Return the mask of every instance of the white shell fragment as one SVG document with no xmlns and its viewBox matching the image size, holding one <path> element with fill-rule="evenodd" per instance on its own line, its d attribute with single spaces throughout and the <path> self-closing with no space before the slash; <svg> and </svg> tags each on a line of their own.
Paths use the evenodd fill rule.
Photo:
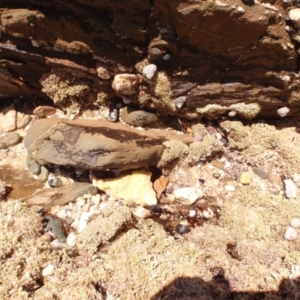
<svg viewBox="0 0 300 300">
<path fill-rule="evenodd" d="M 174 101 L 177 107 L 180 108 L 183 106 L 186 101 L 186 97 L 185 96 L 181 96 L 179 97 L 174 100 Z"/>
<path fill-rule="evenodd" d="M 152 79 L 154 76 L 157 70 L 157 66 L 154 64 L 150 64 L 146 66 L 143 69 L 143 75 L 148 79 Z"/>
<path fill-rule="evenodd" d="M 292 227 L 288 227 L 285 232 L 284 234 L 284 238 L 287 240 L 295 240 L 297 237 L 297 231 Z"/>
<path fill-rule="evenodd" d="M 280 117 L 284 117 L 288 115 L 289 111 L 290 111 L 288 107 L 281 107 L 283 108 L 279 108 L 277 111 L 277 112 Z"/>
<path fill-rule="evenodd" d="M 291 179 L 285 179 L 284 182 L 285 192 L 285 196 L 289 199 L 296 198 L 297 194 L 297 187 Z"/>
<path fill-rule="evenodd" d="M 298 218 L 292 218 L 290 221 L 290 226 L 294 228 L 299 228 L 300 226 L 300 219 Z"/>
</svg>

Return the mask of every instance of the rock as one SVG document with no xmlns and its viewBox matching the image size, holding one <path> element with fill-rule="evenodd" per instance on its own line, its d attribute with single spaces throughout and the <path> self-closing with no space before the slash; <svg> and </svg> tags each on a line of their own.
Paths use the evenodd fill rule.
<svg viewBox="0 0 300 300">
<path fill-rule="evenodd" d="M 77 236 L 74 232 L 70 232 L 66 240 L 66 242 L 68 246 L 73 247 L 76 245 Z"/>
<path fill-rule="evenodd" d="M 281 107 L 283 108 L 279 108 L 277 111 L 277 112 L 280 117 L 283 117 L 287 116 L 290 110 L 288 107 Z"/>
<path fill-rule="evenodd" d="M 151 212 L 147 209 L 144 209 L 146 208 L 139 206 L 141 207 L 136 208 L 133 213 L 133 215 L 139 218 L 144 219 L 149 218 L 151 216 Z"/>
<path fill-rule="evenodd" d="M 202 212 L 202 217 L 207 220 L 211 219 L 214 215 L 214 213 L 209 207 Z"/>
<path fill-rule="evenodd" d="M 117 108 L 114 108 L 110 110 L 108 115 L 107 118 L 110 122 L 114 122 L 118 121 L 119 116 L 119 112 Z"/>
<path fill-rule="evenodd" d="M 296 28 L 300 28 L 300 8 L 294 8 L 296 9 L 291 9 L 288 14 L 289 19 L 290 19 Z"/>
<path fill-rule="evenodd" d="M 141 167 L 154 165 L 158 163 L 162 155 L 164 148 L 163 143 L 169 139 L 177 140 L 187 143 L 192 142 L 192 136 L 175 134 L 167 132 L 154 130 L 146 132 L 134 129 L 120 123 L 115 123 L 107 121 L 91 120 L 78 120 L 72 121 L 52 119 L 39 119 L 34 122 L 29 129 L 25 138 L 24 143 L 30 158 L 35 160 L 41 165 L 49 164 L 73 166 L 78 169 L 115 170 L 121 170 L 136 169 Z"/>
<path fill-rule="evenodd" d="M 300 185 L 300 174 L 296 173 L 295 172 L 292 176 L 292 178 L 295 184 L 299 187 Z"/>
<path fill-rule="evenodd" d="M 54 234 L 55 238 L 60 242 L 65 243 L 66 241 L 66 235 L 64 227 L 62 221 L 58 219 L 56 219 L 48 215 L 44 219 L 48 222 L 46 227 L 45 230 L 47 232 Z"/>
<path fill-rule="evenodd" d="M 9 106 L 4 109 L 0 117 L 0 124 L 1 128 L 4 132 L 8 132 L 12 131 L 16 129 L 16 125 L 17 113 L 15 108 L 13 107 L 15 106 Z"/>
<path fill-rule="evenodd" d="M 15 132 L 9 132 L 7 133 L 6 133 L 1 136 L 0 137 L 0 149 L 7 148 L 9 146 L 11 146 L 17 144 L 21 141 L 21 138 L 19 134 Z"/>
<path fill-rule="evenodd" d="M 268 173 L 265 169 L 257 167 L 258 168 L 254 168 L 253 171 L 254 173 L 260 177 L 260 178 L 265 179 L 267 178 L 269 174 Z"/>
<path fill-rule="evenodd" d="M 92 195 L 97 193 L 97 188 L 92 185 L 93 184 L 78 182 L 74 182 L 76 183 L 68 184 L 63 186 L 58 189 L 47 188 L 37 192 L 32 196 L 25 199 L 29 205 L 43 206 L 44 210 L 49 211 L 53 206 L 58 205 L 62 206 L 70 202 L 75 202 L 77 198 L 86 194 L 92 194 Z"/>
<path fill-rule="evenodd" d="M 136 94 L 138 91 L 139 86 L 140 82 L 140 79 L 138 75 L 128 74 L 119 74 L 114 77 L 114 79 L 112 85 L 112 87 L 118 95 L 123 95 L 128 96 Z"/>
<path fill-rule="evenodd" d="M 225 185 L 225 190 L 229 192 L 231 192 L 235 191 L 235 187 L 231 185 Z"/>
<path fill-rule="evenodd" d="M 146 66 L 143 69 L 143 74 L 146 78 L 147 79 L 152 80 L 157 70 L 157 66 L 153 64 L 151 64 Z"/>
<path fill-rule="evenodd" d="M 157 122 L 157 116 L 153 113 L 147 112 L 143 110 L 137 110 L 129 107 L 125 107 L 121 109 L 121 111 L 120 116 L 122 120 L 123 121 L 129 125 L 136 127 L 146 127 L 152 125 L 152 124 Z"/>
<path fill-rule="evenodd" d="M 39 175 L 41 171 L 41 167 L 35 160 L 31 159 L 28 156 L 26 160 L 26 165 L 28 169 L 32 174 Z"/>
<path fill-rule="evenodd" d="M 280 176 L 280 175 L 272 173 L 270 173 L 268 178 L 270 181 L 271 182 L 274 184 L 281 186 L 282 184 L 282 180 Z"/>
<path fill-rule="evenodd" d="M 41 165 L 41 170 L 39 175 L 38 176 L 38 180 L 42 182 L 44 182 L 48 180 L 49 172 L 49 171 L 46 167 L 42 166 Z"/>
<path fill-rule="evenodd" d="M 291 179 L 286 179 L 284 180 L 285 192 L 285 196 L 289 199 L 296 198 L 297 196 L 297 187 Z"/>
<path fill-rule="evenodd" d="M 51 264 L 47 266 L 42 270 L 42 276 L 46 277 L 47 276 L 51 276 L 53 273 L 55 269 L 55 266 L 52 264 Z"/>
<path fill-rule="evenodd" d="M 17 112 L 17 129 L 21 129 L 26 127 L 29 123 L 31 119 L 31 116 L 29 115 L 23 114 L 19 112 Z"/>
<path fill-rule="evenodd" d="M 44 118 L 55 114 L 56 112 L 56 108 L 52 106 L 40 106 L 36 107 L 33 111 L 33 114 L 41 118 Z"/>
<path fill-rule="evenodd" d="M 163 54 L 162 55 L 162 51 L 158 48 L 154 47 L 152 48 L 151 48 L 148 50 L 149 60 L 152 61 L 160 60 L 161 59 Z"/>
<path fill-rule="evenodd" d="M 62 182 L 61 178 L 57 177 L 52 178 L 54 179 L 50 179 L 48 183 L 50 187 L 58 188 L 58 187 L 62 186 Z"/>
<path fill-rule="evenodd" d="M 174 101 L 177 107 L 180 108 L 183 106 L 186 101 L 186 97 L 184 96 L 179 96 L 181 97 L 177 97 Z"/>
<path fill-rule="evenodd" d="M 203 193 L 201 189 L 197 188 L 189 187 L 184 187 L 186 188 L 181 188 L 174 191 L 174 193 L 173 193 L 177 201 L 178 201 L 184 205 L 190 205 L 194 204 L 197 200 L 202 198 L 204 194 Z"/>
<path fill-rule="evenodd" d="M 156 205 L 157 201 L 156 194 L 152 187 L 152 184 L 150 180 L 152 173 L 148 171 L 138 170 L 137 171 L 127 172 L 116 178 L 110 179 L 93 179 L 93 184 L 98 187 L 99 190 L 104 191 L 108 194 L 123 201 L 127 205 L 137 204 L 141 206 L 148 205 Z"/>
<path fill-rule="evenodd" d="M 5 200 L 8 194 L 12 191 L 12 187 L 4 181 L 3 182 L 0 178 L 0 201 Z"/>
<path fill-rule="evenodd" d="M 240 174 L 239 178 L 239 182 L 245 185 L 247 185 L 251 183 L 251 176 L 249 172 L 244 172 Z"/>
<path fill-rule="evenodd" d="M 177 225 L 175 231 L 176 229 L 176 232 L 182 235 L 182 234 L 186 234 L 186 233 L 190 232 L 190 227 L 188 223 L 184 221 L 182 222 L 181 222 Z"/>
<path fill-rule="evenodd" d="M 297 237 L 297 231 L 292 227 L 288 227 L 285 232 L 284 235 L 284 239 L 289 240 L 295 240 Z"/>
<path fill-rule="evenodd" d="M 294 228 L 299 228 L 300 226 L 300 219 L 298 218 L 292 218 L 290 221 L 290 226 Z"/>
</svg>

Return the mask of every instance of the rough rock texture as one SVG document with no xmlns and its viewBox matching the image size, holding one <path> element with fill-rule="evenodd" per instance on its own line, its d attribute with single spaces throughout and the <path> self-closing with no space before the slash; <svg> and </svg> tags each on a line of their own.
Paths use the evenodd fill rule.
<svg viewBox="0 0 300 300">
<path fill-rule="evenodd" d="M 112 123 L 108 121 L 88 120 L 65 121 L 54 119 L 41 119 L 35 121 L 30 128 L 24 141 L 29 157 L 37 161 L 41 166 L 49 163 L 59 165 L 71 166 L 84 169 L 109 170 L 121 170 L 134 169 L 151 165 L 156 165 L 159 161 L 162 155 L 164 149 L 163 142 L 169 139 L 175 139 L 191 143 L 192 137 L 185 135 L 169 134 L 162 131 L 142 131 L 136 130 L 119 123 Z"/>
<path fill-rule="evenodd" d="M 234 110 L 243 117 L 252 118 L 257 115 L 266 116 L 277 116 L 276 109 L 287 105 L 290 109 L 289 115 L 295 115 L 299 110 L 299 101 L 300 89 L 297 62 L 297 53 L 299 40 L 297 14 L 292 2 L 276 1 L 269 3 L 230 0 L 186 1 L 181 0 L 167 1 L 131 1 L 127 4 L 120 1 L 85 1 L 67 2 L 58 0 L 52 1 L 34 1 L 7 0 L 1 1 L 0 22 L 1 35 L 0 42 L 0 88 L 2 97 L 27 96 L 49 97 L 56 103 L 63 106 L 72 103 L 94 104 L 99 99 L 112 99 L 117 96 L 112 87 L 113 76 L 123 73 L 141 75 L 144 66 L 154 62 L 158 67 L 158 72 L 152 82 L 142 81 L 132 98 L 133 103 L 157 109 L 163 114 L 170 114 L 193 118 L 203 116 L 215 117 L 228 111 Z M 181 108 L 175 107 L 174 100 L 180 96 L 186 96 L 186 104 Z"/>
</svg>

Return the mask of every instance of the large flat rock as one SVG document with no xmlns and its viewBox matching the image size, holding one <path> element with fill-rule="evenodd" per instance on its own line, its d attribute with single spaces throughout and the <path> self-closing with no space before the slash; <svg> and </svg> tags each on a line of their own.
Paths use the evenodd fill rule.
<svg viewBox="0 0 300 300">
<path fill-rule="evenodd" d="M 155 130 L 151 131 L 143 131 L 134 129 L 120 123 L 114 123 L 106 121 L 90 120 L 77 120 L 73 121 L 58 119 L 41 119 L 35 121 L 32 125 L 27 134 L 24 141 L 29 157 L 35 160 L 41 165 L 50 164 L 69 166 L 85 169 L 106 170 L 123 170 L 134 169 L 157 164 L 161 157 L 164 149 L 163 142 L 169 139 L 176 139 L 188 143 L 192 143 L 192 137 L 188 135 L 182 135 Z"/>
</svg>

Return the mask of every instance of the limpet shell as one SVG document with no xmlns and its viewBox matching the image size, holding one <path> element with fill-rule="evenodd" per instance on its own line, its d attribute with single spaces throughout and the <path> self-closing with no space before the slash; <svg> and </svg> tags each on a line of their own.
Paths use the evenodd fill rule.
<svg viewBox="0 0 300 300">
<path fill-rule="evenodd" d="M 152 79 L 154 76 L 157 70 L 157 66 L 155 64 L 151 64 L 146 66 L 143 68 L 143 75 L 148 79 Z"/>
<path fill-rule="evenodd" d="M 184 96 L 179 96 L 181 97 L 177 97 L 174 101 L 177 107 L 180 108 L 183 106 L 186 101 L 186 97 Z"/>
</svg>

